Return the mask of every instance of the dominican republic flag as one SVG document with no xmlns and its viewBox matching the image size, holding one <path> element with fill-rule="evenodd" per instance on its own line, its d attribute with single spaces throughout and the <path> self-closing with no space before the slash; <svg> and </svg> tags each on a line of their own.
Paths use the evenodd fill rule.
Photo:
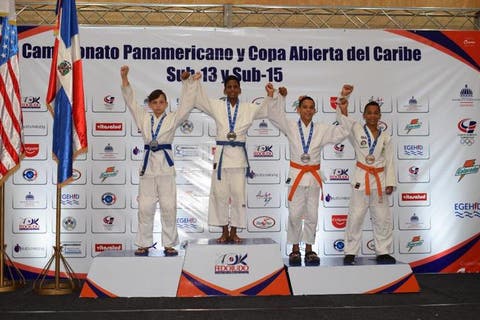
<svg viewBox="0 0 480 320">
<path fill-rule="evenodd" d="M 21 100 L 19 84 L 18 43 L 14 0 L 0 0 L 0 17 L 1 21 L 0 42 L 0 184 L 4 183 L 5 179 L 16 170 L 24 153 L 23 136 L 23 120 L 21 106 Z"/>
<path fill-rule="evenodd" d="M 55 32 L 54 55 L 52 60 L 48 91 L 46 101 L 50 111 L 53 115 L 53 154 L 58 164 L 57 173 L 57 183 L 61 186 L 68 184 L 72 179 L 72 163 L 77 155 L 87 151 L 87 136 L 83 80 L 82 63 L 80 51 L 79 34 L 75 0 L 58 0 L 56 9 L 57 21 Z"/>
</svg>

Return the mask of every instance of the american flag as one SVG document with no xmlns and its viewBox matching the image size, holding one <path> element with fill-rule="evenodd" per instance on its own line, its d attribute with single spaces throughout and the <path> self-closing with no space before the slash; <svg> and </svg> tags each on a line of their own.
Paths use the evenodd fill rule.
<svg viewBox="0 0 480 320">
<path fill-rule="evenodd" d="M 57 0 L 57 24 L 55 30 L 54 56 L 52 60 L 49 84 L 47 95 L 47 104 L 54 117 L 53 124 L 53 153 L 58 165 L 57 172 L 57 183 L 61 186 L 68 184 L 72 179 L 73 161 L 77 155 L 87 150 L 87 136 L 82 65 L 80 50 L 78 25 L 75 0 Z"/>
<path fill-rule="evenodd" d="M 24 150 L 23 139 L 23 120 L 21 108 L 21 101 L 19 83 L 18 44 L 15 10 L 15 0 L 3 0 L 0 4 L 1 31 L 0 34 L 0 185 L 17 168 L 23 155 Z"/>
</svg>

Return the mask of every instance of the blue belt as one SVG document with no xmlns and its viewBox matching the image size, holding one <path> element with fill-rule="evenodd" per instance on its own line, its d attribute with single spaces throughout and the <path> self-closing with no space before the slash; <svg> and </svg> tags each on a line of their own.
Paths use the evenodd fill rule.
<svg viewBox="0 0 480 320">
<path fill-rule="evenodd" d="M 166 150 L 172 150 L 172 145 L 170 144 L 160 144 L 152 149 L 148 144 L 144 145 L 144 149 L 146 152 L 144 158 L 143 165 L 139 176 L 143 176 L 145 172 L 148 163 L 149 155 L 150 151 L 155 152 L 161 150 L 163 150 L 165 155 L 166 160 L 170 168 L 171 167 L 175 164 L 171 158 Z"/>
<path fill-rule="evenodd" d="M 247 151 L 245 146 L 246 146 L 245 142 L 237 141 L 216 141 L 216 145 L 226 146 L 237 147 L 242 147 L 244 151 L 245 157 L 247 162 L 246 177 L 254 178 L 253 177 L 253 172 L 250 171 L 250 166 L 249 164 Z M 221 181 L 221 174 L 223 155 L 223 147 L 220 156 L 217 171 L 217 179 Z"/>
</svg>

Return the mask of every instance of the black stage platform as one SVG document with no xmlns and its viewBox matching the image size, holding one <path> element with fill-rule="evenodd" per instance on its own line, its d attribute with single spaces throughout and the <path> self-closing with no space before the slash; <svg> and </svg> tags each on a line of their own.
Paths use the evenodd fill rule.
<svg viewBox="0 0 480 320">
<path fill-rule="evenodd" d="M 126 319 L 246 319 L 250 320 L 263 319 L 281 319 L 350 320 L 359 319 L 374 320 L 379 319 L 404 320 L 408 319 L 417 320 L 438 319 L 447 320 L 480 320 L 480 274 L 416 274 L 422 292 L 416 293 L 360 295 L 277 296 L 259 297 L 218 297 L 196 298 L 106 298 L 97 299 L 79 298 L 78 293 L 64 296 L 40 296 L 32 291 L 32 282 L 25 287 L 12 292 L 0 293 L 0 319 L 113 319 L 117 320 Z"/>
</svg>

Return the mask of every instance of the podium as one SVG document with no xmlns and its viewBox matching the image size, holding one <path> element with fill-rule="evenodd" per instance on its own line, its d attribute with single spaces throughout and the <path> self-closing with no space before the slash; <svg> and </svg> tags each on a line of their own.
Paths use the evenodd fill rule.
<svg viewBox="0 0 480 320">
<path fill-rule="evenodd" d="M 183 263 L 183 258 L 181 255 L 174 257 L 165 257 L 162 251 L 156 250 L 150 250 L 149 257 L 137 256 L 134 255 L 134 250 L 129 250 L 125 251 L 105 251 L 95 257 L 90 267 L 87 277 L 80 294 L 80 297 L 90 298 L 107 297 L 175 297 L 177 292 L 178 284 Z"/>
<path fill-rule="evenodd" d="M 249 238 L 237 244 L 217 244 L 215 239 L 189 241 L 186 250 L 183 268 L 180 279 L 177 296 L 183 297 L 204 296 L 249 296 L 272 295 L 291 295 L 285 267 L 282 258 L 279 244 L 268 238 Z"/>
<path fill-rule="evenodd" d="M 135 256 L 133 250 L 121 251 L 105 251 L 94 258 L 79 297 L 187 297 L 210 296 L 254 296 L 277 295 L 367 294 L 378 293 L 398 293 L 419 292 L 420 288 L 409 264 L 399 262 L 393 265 L 378 265 L 373 257 L 356 257 L 357 264 L 352 266 L 343 266 L 343 257 L 322 257 L 320 266 L 312 266 L 286 267 L 289 259 L 283 259 L 279 244 L 268 238 L 249 238 L 238 244 L 218 244 L 215 239 L 188 240 L 184 255 L 182 250 L 178 257 L 165 257 L 161 250 L 150 250 L 150 255 L 146 257 Z"/>
<path fill-rule="evenodd" d="M 322 258 L 320 266 L 312 267 L 298 266 L 300 267 L 289 267 L 288 271 L 292 287 L 293 295 L 349 294 L 395 293 L 419 292 L 420 288 L 411 268 L 408 264 L 399 262 L 389 265 L 381 265 L 377 264 L 374 257 L 357 257 L 355 265 L 343 266 L 343 257 L 336 257 L 334 258 Z"/>
</svg>

